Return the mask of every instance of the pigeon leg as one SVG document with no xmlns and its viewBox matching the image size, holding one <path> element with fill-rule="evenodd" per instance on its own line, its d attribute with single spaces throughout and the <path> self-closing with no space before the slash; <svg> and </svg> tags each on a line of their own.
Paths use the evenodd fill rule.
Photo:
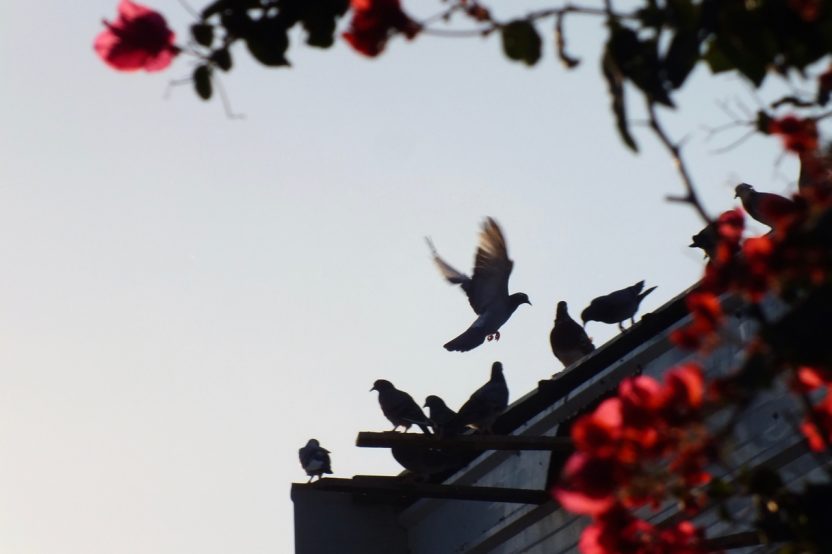
<svg viewBox="0 0 832 554">
<path fill-rule="evenodd" d="M 632 317 L 630 318 L 631 326 L 635 324 L 634 318 Z"/>
<path fill-rule="evenodd" d="M 313 475 L 311 476 L 310 476 L 307 482 L 307 484 L 311 483 L 314 477 L 314 475 Z"/>
<path fill-rule="evenodd" d="M 493 340 L 494 339 L 494 335 L 491 335 L 491 334 L 486 337 L 489 342 Z"/>
<path fill-rule="evenodd" d="M 618 326 L 621 332 L 625 331 L 624 330 L 624 328 L 622 322 L 620 322 L 619 321 Z"/>
<path fill-rule="evenodd" d="M 497 331 L 494 336 L 495 341 L 500 339 L 500 333 L 501 332 Z"/>
</svg>

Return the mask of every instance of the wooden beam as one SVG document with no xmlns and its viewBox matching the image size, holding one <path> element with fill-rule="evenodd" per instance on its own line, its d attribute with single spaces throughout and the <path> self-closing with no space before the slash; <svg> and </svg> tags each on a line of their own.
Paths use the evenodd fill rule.
<svg viewBox="0 0 832 554">
<path fill-rule="evenodd" d="M 397 446 L 451 450 L 483 451 L 488 450 L 506 450 L 565 451 L 571 451 L 574 447 L 571 439 L 567 437 L 527 436 L 471 435 L 465 435 L 446 438 L 440 438 L 434 435 L 400 433 L 392 432 L 359 432 L 356 442 L 358 447 L 381 448 L 389 448 Z"/>
<path fill-rule="evenodd" d="M 721 551 L 760 545 L 762 542 L 759 534 L 755 531 L 747 531 L 729 535 L 711 538 L 703 540 L 703 546 L 706 551 Z"/>
<path fill-rule="evenodd" d="M 339 478 L 324 478 L 309 484 L 293 484 L 293 488 L 306 488 L 313 490 L 351 493 L 359 495 L 405 498 L 430 498 L 498 502 L 541 505 L 553 499 L 546 491 L 539 490 L 435 484 L 410 481 L 396 477 L 372 476 L 356 476 L 351 479 Z"/>
</svg>

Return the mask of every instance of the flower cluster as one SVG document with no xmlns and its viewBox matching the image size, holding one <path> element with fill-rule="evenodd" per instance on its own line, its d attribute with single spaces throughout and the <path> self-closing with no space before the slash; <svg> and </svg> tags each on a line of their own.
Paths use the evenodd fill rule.
<svg viewBox="0 0 832 554">
<path fill-rule="evenodd" d="M 702 534 L 691 522 L 684 521 L 667 528 L 659 530 L 646 521 L 636 518 L 621 505 L 607 511 L 586 527 L 580 538 L 579 547 L 583 554 L 700 554 L 706 551 L 701 544 Z"/>
<path fill-rule="evenodd" d="M 380 54 L 384 49 L 389 38 L 397 33 L 402 33 L 411 40 L 420 31 L 420 25 L 413 20 L 402 10 L 399 0 L 351 0 L 353 15 L 349 28 L 343 35 L 344 39 L 357 51 L 367 56 L 374 57 Z"/>
<path fill-rule="evenodd" d="M 790 115 L 779 119 L 771 119 L 768 123 L 767 133 L 780 136 L 786 149 L 795 153 L 812 152 L 818 149 L 819 136 L 816 123 L 814 119 L 805 119 Z"/>
<path fill-rule="evenodd" d="M 175 35 L 168 27 L 163 15 L 146 7 L 127 0 L 122 0 L 118 8 L 118 19 L 113 23 L 103 21 L 106 28 L 95 39 L 94 48 L 100 57 L 110 66 L 121 71 L 132 71 L 143 69 L 150 72 L 162 70 L 168 67 L 180 50 L 174 43 Z"/>
<path fill-rule="evenodd" d="M 583 553 L 637 552 L 641 553 L 694 552 L 698 550 L 675 550 L 675 544 L 681 541 L 693 545 L 697 536 L 669 530 L 658 531 L 646 522 L 632 517 L 626 510 L 646 505 L 657 507 L 672 493 L 695 509 L 691 489 L 706 483 L 711 479 L 705 467 L 712 459 L 711 438 L 703 423 L 704 381 L 701 368 L 694 364 L 685 364 L 668 371 L 663 384 L 650 376 L 639 376 L 621 381 L 617 396 L 603 401 L 595 411 L 578 419 L 571 430 L 576 452 L 568 460 L 553 494 L 563 507 L 573 512 L 593 516 L 595 521 L 585 530 L 581 540 Z M 624 548 L 622 542 L 633 545 Z"/>
</svg>

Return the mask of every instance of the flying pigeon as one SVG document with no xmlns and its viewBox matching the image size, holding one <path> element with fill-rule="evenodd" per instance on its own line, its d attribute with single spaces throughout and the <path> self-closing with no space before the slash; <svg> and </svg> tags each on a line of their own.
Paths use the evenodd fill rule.
<svg viewBox="0 0 832 554">
<path fill-rule="evenodd" d="M 378 400 L 384 415 L 394 426 L 394 432 L 401 426 L 405 428 L 405 432 L 414 424 L 420 427 L 424 433 L 430 434 L 428 419 L 418 405 L 409 394 L 403 391 L 396 389 L 392 383 L 384 379 L 380 379 L 375 381 L 370 391 L 378 391 Z"/>
<path fill-rule="evenodd" d="M 757 192 L 750 184 L 742 183 L 735 187 L 735 198 L 740 198 L 744 209 L 752 218 L 774 229 L 787 218 L 796 213 L 798 208 L 795 202 L 782 196 L 773 193 Z"/>
<path fill-rule="evenodd" d="M 436 434 L 443 436 L 449 430 L 449 426 L 456 416 L 456 412 L 449 408 L 439 396 L 431 395 L 426 398 L 424 406 L 429 409 L 429 420 Z"/>
<path fill-rule="evenodd" d="M 498 361 L 492 364 L 490 380 L 472 394 L 459 411 L 453 423 L 454 427 L 461 429 L 467 426 L 485 433 L 491 433 L 494 422 L 507 406 L 509 394 L 504 376 L 502 363 Z"/>
<path fill-rule="evenodd" d="M 550 333 L 550 344 L 555 357 L 567 367 L 593 351 L 595 347 L 582 326 L 570 317 L 566 302 L 560 301 L 557 305 L 556 317 L 553 328 Z"/>
<path fill-rule="evenodd" d="M 587 308 L 582 311 L 581 318 L 585 326 L 588 321 L 598 321 L 611 324 L 617 323 L 620 330 L 624 330 L 622 323 L 625 319 L 630 319 L 631 324 L 634 324 L 634 316 L 638 309 L 640 302 L 657 287 L 652 287 L 642 292 L 644 281 L 640 281 L 634 285 L 594 299 Z"/>
<path fill-rule="evenodd" d="M 300 448 L 298 452 L 300 461 L 302 467 L 310 478 L 308 482 L 311 482 L 316 476 L 320 479 L 323 474 L 332 474 L 329 451 L 319 445 L 319 442 L 315 439 L 310 439 L 304 447 Z"/>
<path fill-rule="evenodd" d="M 482 344 L 485 340 L 500 339 L 499 328 L 507 321 L 520 304 L 531 304 L 528 297 L 525 293 L 508 294 L 508 280 L 513 267 L 513 261 L 508 258 L 507 248 L 501 229 L 493 219 L 488 216 L 483 224 L 474 264 L 473 277 L 469 277 L 453 268 L 440 258 L 432 242 L 426 238 L 436 264 L 443 276 L 452 284 L 459 284 L 467 295 L 470 305 L 479 317 L 473 323 L 464 333 L 445 344 L 444 348 L 450 351 L 468 351 Z"/>
</svg>

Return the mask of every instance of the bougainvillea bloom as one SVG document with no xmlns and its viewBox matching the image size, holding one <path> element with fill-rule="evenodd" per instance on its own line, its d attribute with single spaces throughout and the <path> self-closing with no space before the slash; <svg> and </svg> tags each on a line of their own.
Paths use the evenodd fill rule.
<svg viewBox="0 0 832 554">
<path fill-rule="evenodd" d="M 120 71 L 133 71 L 141 69 L 148 71 L 158 71 L 167 68 L 180 50 L 174 44 L 175 34 L 169 29 L 163 16 L 157 12 L 128 0 L 122 0 L 118 8 L 118 19 L 113 23 L 103 21 L 107 28 L 98 35 L 94 43 L 94 49 L 107 64 Z"/>
<path fill-rule="evenodd" d="M 622 481 L 617 474 L 616 463 L 610 459 L 595 458 L 581 453 L 577 453 L 571 456 L 564 467 L 561 477 L 561 481 L 552 491 L 553 496 L 566 509 L 574 513 L 593 515 L 601 514 L 610 509 L 615 503 L 615 494 Z"/>
<path fill-rule="evenodd" d="M 817 149 L 818 145 L 818 133 L 816 124 L 813 119 L 803 119 L 793 116 L 786 116 L 780 119 L 773 119 L 770 121 L 767 129 L 769 133 L 780 136 L 787 150 L 798 153 L 813 151 Z"/>
<path fill-rule="evenodd" d="M 399 0 L 351 0 L 351 7 L 353 11 L 353 17 L 349 28 L 343 35 L 353 48 L 365 55 L 372 57 L 379 55 L 383 50 L 389 38 L 397 32 L 401 32 L 409 39 L 414 37 L 420 30 L 419 24 L 414 21 L 402 10 Z"/>
<path fill-rule="evenodd" d="M 717 296 L 711 292 L 703 291 L 692 291 L 686 298 L 686 305 L 693 318 L 692 322 L 684 328 L 677 329 L 671 333 L 670 340 L 675 344 L 683 348 L 692 349 L 700 348 L 706 340 L 713 335 L 721 324 L 723 319 L 722 309 Z"/>
</svg>

